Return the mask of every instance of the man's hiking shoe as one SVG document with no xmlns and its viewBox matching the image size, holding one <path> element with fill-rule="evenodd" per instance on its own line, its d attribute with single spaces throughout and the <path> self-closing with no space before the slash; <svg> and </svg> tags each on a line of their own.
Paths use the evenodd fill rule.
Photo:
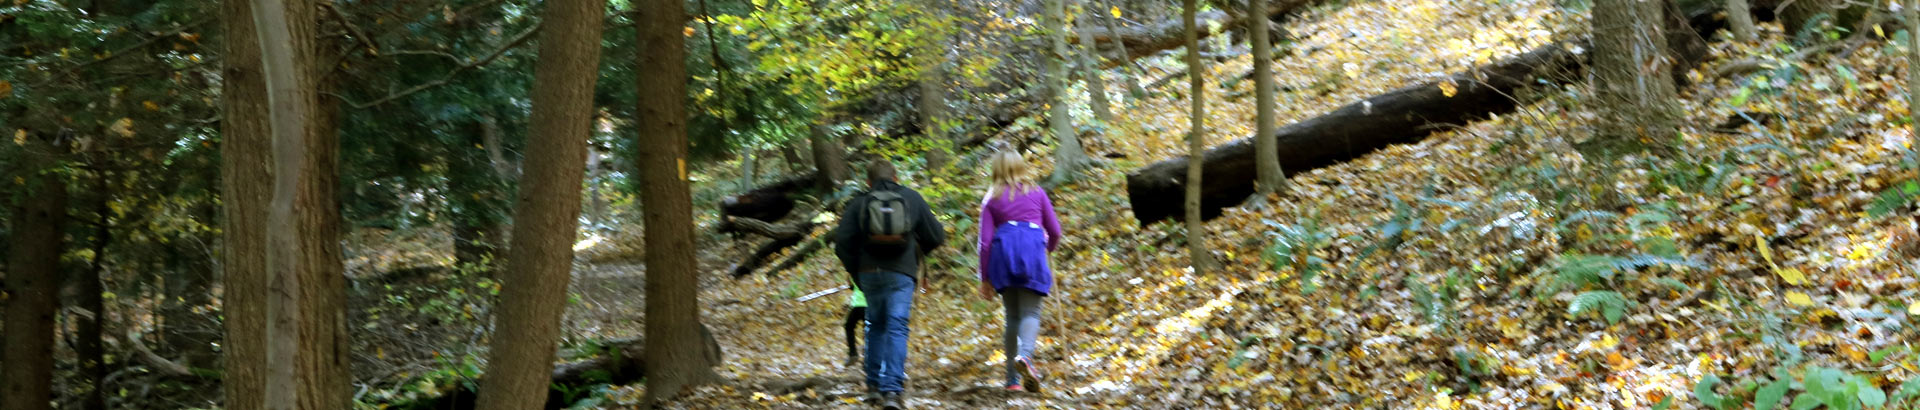
<svg viewBox="0 0 1920 410">
<path fill-rule="evenodd" d="M 882 393 L 881 404 L 881 408 L 884 410 L 902 410 L 906 408 L 902 393 L 898 392 L 889 392 L 887 393 Z"/>
<path fill-rule="evenodd" d="M 1018 372 L 1022 376 L 1024 389 L 1027 391 L 1037 393 L 1041 391 L 1042 383 L 1042 379 L 1030 359 L 1026 357 L 1020 357 L 1016 359 Z"/>
<path fill-rule="evenodd" d="M 1023 392 L 1026 390 L 1021 386 L 1023 385 L 1016 384 L 1012 385 L 1006 386 L 1006 390 L 1013 392 Z"/>
</svg>

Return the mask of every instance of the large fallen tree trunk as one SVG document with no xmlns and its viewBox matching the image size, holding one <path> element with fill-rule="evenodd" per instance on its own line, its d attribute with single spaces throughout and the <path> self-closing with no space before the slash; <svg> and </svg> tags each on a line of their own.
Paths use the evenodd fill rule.
<svg viewBox="0 0 1920 410">
<path fill-rule="evenodd" d="M 639 339 L 611 341 L 587 360 L 555 365 L 545 409 L 560 409 L 567 408 L 592 386 L 603 384 L 614 385 L 625 385 L 640 381 L 644 375 L 643 349 L 645 344 Z M 476 392 L 472 387 L 471 383 L 464 383 L 440 395 L 393 404 L 384 408 L 399 410 L 470 410 L 475 408 Z"/>
<path fill-rule="evenodd" d="M 1435 131 L 1514 111 L 1520 102 L 1512 98 L 1516 90 L 1541 84 L 1566 84 L 1580 79 L 1588 56 L 1571 53 L 1566 46 L 1552 44 L 1488 66 L 1478 67 L 1440 80 L 1398 89 L 1345 106 L 1327 114 L 1292 124 L 1277 131 L 1277 149 L 1287 174 L 1293 175 L 1351 160 L 1388 146 L 1418 142 Z M 1204 218 L 1218 217 L 1224 208 L 1238 205 L 1254 192 L 1255 163 L 1254 139 L 1249 136 L 1207 151 L 1201 186 Z M 1143 225 L 1183 215 L 1187 157 L 1164 160 L 1128 174 L 1128 195 L 1137 219 Z M 1670 30 L 1670 43 L 1701 42 L 1726 24 L 1718 15 L 1720 2 L 1691 2 L 1685 8 L 1690 29 Z M 1673 47 L 1687 68 L 1706 58 L 1706 46 Z M 1446 87 L 1458 91 L 1449 96 Z"/>
</svg>

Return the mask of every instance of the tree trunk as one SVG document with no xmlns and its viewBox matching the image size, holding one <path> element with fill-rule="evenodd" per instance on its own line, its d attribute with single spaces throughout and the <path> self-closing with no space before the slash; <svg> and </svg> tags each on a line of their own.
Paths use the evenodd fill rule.
<svg viewBox="0 0 1920 410">
<path fill-rule="evenodd" d="M 1823 41 L 1818 30 L 1822 23 L 1832 24 L 1834 27 L 1851 29 L 1866 13 L 1866 6 L 1846 0 L 1777 0 L 1785 6 L 1780 10 L 1779 19 L 1789 37 L 1807 40 L 1811 42 Z"/>
<path fill-rule="evenodd" d="M 1074 24 L 1077 29 L 1080 46 L 1080 67 L 1085 70 L 1083 74 L 1090 97 L 1090 104 L 1095 117 L 1101 124 L 1110 124 L 1113 119 L 1096 43 L 1092 39 L 1091 33 L 1098 19 L 1098 7 L 1092 0 L 1082 0 L 1082 19 Z"/>
<path fill-rule="evenodd" d="M 99 173 L 94 186 L 95 202 L 92 210 L 98 223 L 93 232 L 91 265 L 76 282 L 74 306 L 84 313 L 68 315 L 74 323 L 79 340 L 75 349 L 82 378 L 88 382 L 89 388 L 81 394 L 80 408 L 87 410 L 106 410 L 105 391 L 106 367 L 102 325 L 105 318 L 102 279 L 106 272 L 104 257 L 111 242 L 111 212 L 107 203 L 114 197 L 108 194 L 110 174 Z"/>
<path fill-rule="evenodd" d="M 1757 30 L 1748 0 L 1726 0 L 1727 12 L 1732 32 L 1736 41 L 1745 42 L 1751 42 L 1757 39 Z"/>
<path fill-rule="evenodd" d="M 792 142 L 781 146 L 781 152 L 790 174 L 799 174 L 811 171 L 811 166 L 801 155 L 801 150 L 797 149 Z"/>
<path fill-rule="evenodd" d="M 604 175 L 602 153 L 589 143 L 584 176 L 586 183 L 586 202 L 589 206 L 585 211 L 588 215 L 588 221 L 597 226 L 609 225 L 613 223 L 609 201 L 603 193 L 603 186 L 600 182 L 600 176 Z"/>
<path fill-rule="evenodd" d="M 1275 79 L 1272 70 L 1272 56 L 1270 32 L 1264 24 L 1250 29 L 1256 90 L 1256 143 L 1258 180 L 1254 201 L 1264 201 L 1270 195 L 1284 190 L 1286 179 L 1279 158 L 1275 132 L 1277 128 Z M 1267 0 L 1250 0 L 1249 9 L 1256 10 L 1265 9 Z"/>
<path fill-rule="evenodd" d="M 1130 60 L 1126 46 L 1119 42 L 1109 42 L 1109 47 L 1112 51 L 1111 59 L 1119 68 L 1119 81 L 1125 84 L 1129 93 L 1128 103 L 1132 105 L 1134 101 L 1146 98 L 1147 94 L 1146 90 L 1140 86 L 1138 75 L 1132 71 L 1133 65 L 1126 63 Z M 1118 0 L 1109 0 L 1108 4 L 1110 9 L 1106 11 L 1096 11 L 1109 33 L 1117 33 L 1121 32 L 1118 22 L 1120 18 L 1116 14 L 1119 9 Z"/>
<path fill-rule="evenodd" d="M 1585 144 L 1587 151 L 1613 156 L 1670 144 L 1677 132 L 1678 108 L 1672 102 L 1678 99 L 1672 76 L 1672 64 L 1667 57 L 1667 38 L 1664 33 L 1665 9 L 1663 1 L 1623 0 L 1597 0 L 1593 8 L 1594 66 L 1593 85 L 1602 119 L 1594 139 Z"/>
<path fill-rule="evenodd" d="M 1083 162 L 1087 160 L 1070 115 L 1070 101 L 1067 89 L 1069 73 L 1066 63 L 1072 55 L 1067 43 L 1068 23 L 1066 19 L 1065 0 L 1046 0 L 1044 23 L 1051 47 L 1044 63 L 1044 75 L 1047 92 L 1051 94 L 1048 122 L 1056 142 L 1053 174 L 1049 179 L 1050 184 L 1057 185 L 1071 180 Z"/>
<path fill-rule="evenodd" d="M 831 126 L 823 121 L 812 126 L 810 138 L 819 177 L 818 185 L 824 190 L 830 192 L 837 190 L 838 186 L 850 178 L 851 172 L 846 160 L 846 152 L 844 147 L 838 139 L 832 136 Z"/>
<path fill-rule="evenodd" d="M 541 33 L 539 57 L 536 66 L 531 124 L 537 141 L 528 144 L 527 162 L 515 208 L 513 241 L 497 317 L 495 343 L 489 355 L 489 365 L 477 406 L 483 410 L 527 409 L 542 406 L 546 400 L 566 298 L 581 205 L 581 185 L 594 112 L 593 95 L 599 64 L 604 0 L 559 0 L 548 2 L 545 19 L 550 25 Z"/>
<path fill-rule="evenodd" d="M 1185 193 L 1187 236 L 1191 264 L 1196 274 L 1204 274 L 1214 266 L 1206 242 L 1207 238 L 1204 221 L 1200 212 L 1202 176 L 1206 151 L 1205 134 L 1205 73 L 1200 56 L 1198 29 L 1196 18 L 1197 7 L 1196 0 L 1183 0 L 1183 18 L 1185 22 L 1187 45 L 1186 62 L 1190 80 L 1190 130 L 1188 134 L 1188 148 L 1187 181 L 1191 181 Z"/>
<path fill-rule="evenodd" d="M 265 378 L 267 374 L 266 337 L 268 277 L 266 254 L 266 221 L 272 186 L 269 115 L 259 42 L 255 28 L 251 0 L 224 0 L 221 19 L 226 23 L 226 52 L 223 60 L 223 115 L 221 135 L 221 198 L 224 214 L 221 224 L 224 350 L 225 371 L 223 375 L 224 407 L 235 410 L 259 410 L 265 408 Z"/>
<path fill-rule="evenodd" d="M 505 158 L 496 119 L 483 117 L 464 126 L 461 138 L 449 148 L 445 160 L 450 170 L 447 180 L 447 190 L 458 194 L 450 196 L 455 262 L 457 266 L 465 266 L 479 269 L 491 277 L 502 263 L 506 244 L 505 240 L 510 202 L 506 197 L 510 182 L 517 178 L 518 171 Z M 483 146 L 484 153 L 468 148 L 472 146 Z"/>
<path fill-rule="evenodd" d="M 922 71 L 919 80 L 919 98 L 916 105 L 919 110 L 921 128 L 927 140 L 934 145 L 927 153 L 928 170 L 938 170 L 945 168 L 949 161 L 954 148 L 944 131 L 945 91 L 943 64 L 941 56 L 944 52 L 944 44 L 938 40 L 933 40 L 922 53 L 921 67 Z"/>
<path fill-rule="evenodd" d="M 4 367 L 0 369 L 0 410 L 42 410 L 51 408 L 54 347 L 54 321 L 62 277 L 59 261 L 63 252 L 67 199 L 67 183 L 63 176 L 53 172 L 54 161 L 48 159 L 64 154 L 50 138 L 29 137 L 32 151 L 27 157 L 40 157 L 20 172 L 26 173 L 24 190 L 31 193 L 18 199 L 11 213 L 12 219 L 8 268 L 3 283 L 7 295 L 4 326 Z"/>
<path fill-rule="evenodd" d="M 1910 117 L 1917 117 L 1913 112 L 1916 103 L 1920 103 L 1920 0 L 1905 0 L 1902 12 L 1902 21 L 1908 29 L 1909 38 L 1908 57 L 1909 61 L 1908 80 L 1908 97 Z M 1910 121 L 1911 135 L 1920 136 L 1920 121 Z"/>
<path fill-rule="evenodd" d="M 688 144 L 684 101 L 686 81 L 682 27 L 686 15 L 679 0 L 656 0 L 643 3 L 637 25 L 639 52 L 638 70 L 639 124 L 645 124 L 638 135 L 640 196 L 644 211 L 646 281 L 645 286 L 645 360 L 648 402 L 657 404 L 679 395 L 684 388 L 721 381 L 711 368 L 718 364 L 716 355 L 704 344 L 698 299 L 699 267 L 694 255 L 691 197 L 686 165 Z M 816 138 L 824 138 L 823 132 L 816 131 Z"/>
<path fill-rule="evenodd" d="M 344 324 L 345 292 L 339 241 L 339 210 L 336 203 L 338 137 L 333 133 L 319 91 L 324 73 L 317 45 L 316 15 L 318 3 L 297 1 L 262 1 L 252 10 L 260 42 L 272 137 L 273 189 L 267 220 L 267 268 L 270 273 L 267 316 L 267 349 L 266 406 L 271 409 L 332 410 L 350 407 L 348 356 Z"/>
</svg>

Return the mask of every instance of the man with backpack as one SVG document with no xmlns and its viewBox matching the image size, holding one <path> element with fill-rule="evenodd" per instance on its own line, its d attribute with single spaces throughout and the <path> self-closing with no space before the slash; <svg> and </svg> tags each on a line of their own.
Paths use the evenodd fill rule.
<svg viewBox="0 0 1920 410">
<path fill-rule="evenodd" d="M 896 170 L 887 160 L 874 160 L 867 171 L 869 191 L 848 201 L 834 235 L 835 253 L 866 297 L 867 353 L 863 364 L 868 392 L 876 395 L 884 409 L 904 409 L 903 398 L 909 319 L 920 259 L 945 243 L 944 229 L 919 193 L 896 182 Z"/>
</svg>

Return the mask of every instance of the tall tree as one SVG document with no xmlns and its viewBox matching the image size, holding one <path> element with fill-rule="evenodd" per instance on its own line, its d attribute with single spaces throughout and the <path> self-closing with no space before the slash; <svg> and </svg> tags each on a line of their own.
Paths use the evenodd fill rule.
<svg viewBox="0 0 1920 410">
<path fill-rule="evenodd" d="M 532 137 L 538 139 L 528 144 L 524 174 L 515 207 L 512 242 L 507 263 L 488 370 L 482 384 L 477 409 L 502 410 L 538 408 L 546 402 L 574 254 L 572 247 L 576 239 L 585 164 L 594 115 L 593 94 L 597 77 L 605 0 L 555 0 L 547 3 L 533 88 Z"/>
<path fill-rule="evenodd" d="M 1081 0 L 1082 11 L 1080 19 L 1074 24 L 1079 37 L 1080 52 L 1079 64 L 1085 72 L 1083 74 L 1090 97 L 1091 106 L 1094 116 L 1103 124 L 1109 123 L 1113 120 L 1104 77 L 1097 46 L 1092 31 L 1098 20 L 1099 7 L 1091 0 Z"/>
<path fill-rule="evenodd" d="M 22 170 L 26 195 L 19 195 L 10 213 L 12 217 L 8 269 L 3 284 L 7 295 L 4 328 L 4 366 L 0 370 L 0 410 L 42 410 L 51 408 L 54 335 L 54 317 L 58 302 L 58 292 L 62 278 L 59 261 L 64 249 L 64 228 L 67 215 L 67 183 L 65 177 L 53 169 L 58 163 L 52 159 L 65 155 L 62 143 L 52 135 L 29 135 L 26 157 L 32 158 Z"/>
<path fill-rule="evenodd" d="M 102 278 L 106 273 L 104 258 L 112 238 L 111 212 L 109 202 L 114 198 L 111 193 L 110 173 L 97 171 L 94 178 L 92 206 L 95 222 L 90 240 L 93 244 L 90 265 L 75 281 L 73 306 L 86 313 L 68 316 L 74 322 L 78 340 L 75 349 L 81 375 L 87 382 L 89 388 L 80 394 L 80 410 L 106 410 L 105 392 L 106 368 L 102 323 L 105 319 Z"/>
<path fill-rule="evenodd" d="M 1043 64 L 1046 92 L 1050 93 L 1048 121 L 1056 142 L 1054 171 L 1048 183 L 1058 184 L 1070 181 L 1087 158 L 1078 138 L 1069 110 L 1068 78 L 1071 74 L 1066 67 L 1066 62 L 1073 55 L 1068 47 L 1067 36 L 1069 29 L 1065 9 L 1065 0 L 1046 0 L 1044 25 L 1052 49 Z"/>
<path fill-rule="evenodd" d="M 1757 37 L 1757 31 L 1748 0 L 1726 0 L 1727 13 L 1732 31 L 1737 41 L 1746 42 L 1754 41 Z"/>
<path fill-rule="evenodd" d="M 944 64 L 945 40 L 942 31 L 943 24 L 938 22 L 939 10 L 938 5 L 928 1 L 925 12 L 929 15 L 925 30 L 931 37 L 923 45 L 918 55 L 921 74 L 918 80 L 919 94 L 917 104 L 921 127 L 927 139 L 935 145 L 927 157 L 929 169 L 937 170 L 945 167 L 954 147 L 944 129 L 944 119 L 946 108 Z"/>
<path fill-rule="evenodd" d="M 1594 36 L 1594 87 L 1602 110 L 1597 139 L 1587 144 L 1597 152 L 1619 154 L 1670 142 L 1677 132 L 1678 107 L 1671 103 L 1677 99 L 1676 85 L 1671 80 L 1672 65 L 1667 56 L 1667 42 L 1663 31 L 1665 1 L 1623 0 L 1597 0 L 1593 8 L 1592 29 Z"/>
<path fill-rule="evenodd" d="M 840 183 L 847 181 L 850 177 L 851 171 L 846 159 L 846 150 L 840 139 L 833 136 L 832 128 L 824 117 L 821 123 L 811 125 L 809 137 L 814 160 L 820 180 L 819 184 L 830 191 L 836 189 Z"/>
<path fill-rule="evenodd" d="M 636 18 L 638 41 L 638 124 L 642 124 L 636 144 L 645 240 L 645 344 L 646 384 L 650 403 L 677 396 L 684 387 L 719 382 L 719 377 L 711 368 L 719 363 L 705 340 L 698 303 L 698 266 L 694 254 L 691 196 L 687 170 L 687 113 L 685 102 L 687 80 L 682 29 L 686 14 L 680 0 L 652 0 L 640 3 L 640 16 Z"/>
<path fill-rule="evenodd" d="M 271 198 L 271 140 L 261 55 L 253 18 L 252 0 L 224 0 L 221 19 L 226 23 L 226 49 L 223 58 L 223 114 L 221 137 L 222 230 L 223 236 L 221 257 L 223 298 L 225 370 L 223 380 L 226 408 L 237 410 L 259 410 L 265 408 L 265 379 L 268 361 L 266 344 L 268 280 L 266 238 L 267 209 Z"/>
<path fill-rule="evenodd" d="M 1129 104 L 1136 100 L 1146 98 L 1147 94 L 1146 90 L 1140 85 L 1138 76 L 1130 70 L 1134 67 L 1125 45 L 1116 36 L 1115 41 L 1109 41 L 1112 52 L 1111 58 L 1115 61 L 1119 61 L 1119 81 L 1126 85 L 1130 97 Z M 1121 0 L 1108 0 L 1109 11 L 1095 14 L 1106 14 L 1102 19 L 1105 23 L 1108 33 L 1121 33 L 1119 23 L 1120 17 L 1120 8 L 1118 4 Z"/>
<path fill-rule="evenodd" d="M 1908 60 L 1909 65 L 1908 76 L 1908 97 L 1910 116 L 1915 116 L 1911 113 L 1916 103 L 1920 103 L 1920 28 L 1920 4 L 1920 0 L 1905 0 L 1902 12 L 1902 19 L 1909 35 Z M 1910 121 L 1911 135 L 1920 135 L 1920 121 Z"/>
<path fill-rule="evenodd" d="M 331 410 L 349 408 L 348 356 L 344 324 L 345 292 L 339 241 L 339 210 L 335 201 L 337 186 L 337 138 L 330 123 L 332 110 L 322 105 L 320 89 L 325 67 L 320 60 L 316 26 L 319 4 L 313 0 L 261 0 L 251 9 L 259 42 L 268 104 L 273 183 L 266 221 L 267 269 L 269 276 L 267 299 L 267 369 L 264 404 L 270 409 Z"/>
<path fill-rule="evenodd" d="M 1256 192 L 1253 200 L 1258 203 L 1266 201 L 1268 196 L 1284 190 L 1286 181 L 1280 161 L 1277 145 L 1276 102 L 1275 80 L 1272 69 L 1272 50 L 1270 30 L 1266 27 L 1268 20 L 1264 18 L 1248 19 L 1250 25 L 1256 92 L 1256 150 L 1257 174 Z M 1249 0 L 1250 15 L 1261 16 L 1267 7 L 1267 0 Z"/>
<path fill-rule="evenodd" d="M 1205 141 L 1205 73 L 1200 54 L 1196 16 L 1197 12 L 1197 0 L 1183 0 L 1183 19 L 1187 52 L 1186 57 L 1190 82 L 1190 131 L 1188 135 L 1189 160 L 1186 184 L 1185 211 L 1191 265 L 1197 274 L 1203 274 L 1214 266 L 1206 243 L 1206 232 L 1201 210 L 1201 187 L 1203 165 L 1206 146 Z"/>
</svg>

